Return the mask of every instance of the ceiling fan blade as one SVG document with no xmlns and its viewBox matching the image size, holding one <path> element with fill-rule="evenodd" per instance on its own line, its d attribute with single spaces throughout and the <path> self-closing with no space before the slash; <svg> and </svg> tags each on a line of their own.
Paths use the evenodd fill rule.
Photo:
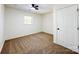
<svg viewBox="0 0 79 59">
<path fill-rule="evenodd" d="M 39 9 L 35 7 L 36 10 L 40 10 Z"/>
<path fill-rule="evenodd" d="M 34 7 L 34 4 L 32 4 L 32 7 Z"/>
<path fill-rule="evenodd" d="M 39 7 L 37 6 L 39 5 L 35 6 L 35 7 Z"/>
</svg>

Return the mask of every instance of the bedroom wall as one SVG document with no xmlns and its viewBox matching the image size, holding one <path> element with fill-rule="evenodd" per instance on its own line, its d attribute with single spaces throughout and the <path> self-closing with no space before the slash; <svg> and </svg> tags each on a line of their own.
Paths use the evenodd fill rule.
<svg viewBox="0 0 79 59">
<path fill-rule="evenodd" d="M 27 35 L 34 33 L 41 32 L 42 30 L 42 26 L 41 28 L 42 24 L 42 20 L 40 15 L 34 14 L 29 13 L 21 10 L 7 7 L 5 9 L 5 39 L 10 39 L 22 36 Z M 31 16 L 32 18 L 32 24 L 24 24 L 24 16 Z"/>
<path fill-rule="evenodd" d="M 48 33 L 53 34 L 53 12 L 45 14 L 43 16 L 43 25 L 42 23 L 43 27 L 42 26 L 43 30 L 43 31 Z"/>
<path fill-rule="evenodd" d="M 1 52 L 4 42 L 4 36 L 3 38 L 4 34 L 4 5 L 1 5 L 0 3 L 0 52 Z"/>
</svg>

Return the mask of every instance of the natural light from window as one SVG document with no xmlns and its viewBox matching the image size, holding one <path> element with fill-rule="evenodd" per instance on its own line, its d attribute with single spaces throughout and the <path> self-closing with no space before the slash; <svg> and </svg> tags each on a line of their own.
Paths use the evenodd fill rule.
<svg viewBox="0 0 79 59">
<path fill-rule="evenodd" d="M 24 16 L 24 24 L 32 24 L 32 17 L 30 16 Z"/>
</svg>

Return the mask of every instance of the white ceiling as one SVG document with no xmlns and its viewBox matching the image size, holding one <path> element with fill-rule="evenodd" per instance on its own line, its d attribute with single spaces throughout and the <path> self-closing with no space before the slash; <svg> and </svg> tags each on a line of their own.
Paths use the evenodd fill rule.
<svg viewBox="0 0 79 59">
<path fill-rule="evenodd" d="M 16 8 L 22 10 L 33 13 L 42 14 L 51 12 L 52 10 L 53 5 L 51 4 L 36 4 L 39 6 L 39 10 L 36 10 L 32 8 L 31 4 L 7 4 L 4 6 L 9 7 Z"/>
<path fill-rule="evenodd" d="M 48 13 L 52 11 L 53 11 L 53 7 L 55 9 L 59 9 L 73 5 L 75 4 L 36 4 L 39 6 L 39 10 L 36 10 L 32 8 L 31 4 L 7 4 L 4 6 L 9 7 L 10 7 L 22 10 L 33 13 L 42 14 Z"/>
<path fill-rule="evenodd" d="M 68 7 L 75 5 L 76 4 L 55 4 L 54 7 L 56 9 L 60 9 Z"/>
</svg>

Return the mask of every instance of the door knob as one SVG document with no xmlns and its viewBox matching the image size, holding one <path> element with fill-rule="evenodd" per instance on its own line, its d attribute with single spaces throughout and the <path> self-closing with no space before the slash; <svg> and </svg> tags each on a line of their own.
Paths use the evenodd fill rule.
<svg viewBox="0 0 79 59">
<path fill-rule="evenodd" d="M 79 30 L 79 27 L 76 29 Z"/>
<path fill-rule="evenodd" d="M 60 30 L 58 27 L 57 30 Z"/>
</svg>

